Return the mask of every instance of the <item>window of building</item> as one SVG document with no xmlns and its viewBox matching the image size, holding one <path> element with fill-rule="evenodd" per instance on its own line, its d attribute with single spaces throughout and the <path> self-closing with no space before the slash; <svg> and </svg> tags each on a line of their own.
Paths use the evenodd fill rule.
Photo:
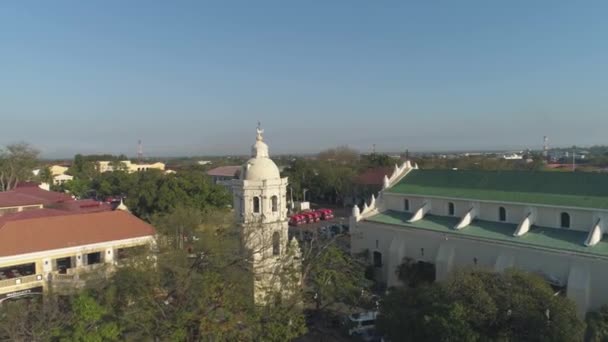
<svg viewBox="0 0 608 342">
<path fill-rule="evenodd" d="M 404 211 L 410 211 L 410 206 L 409 199 L 404 199 Z"/>
<path fill-rule="evenodd" d="M 271 197 L 271 203 L 273 213 L 278 211 L 278 197 L 276 195 Z"/>
<path fill-rule="evenodd" d="M 36 273 L 35 263 L 31 263 L 29 264 L 23 264 L 4 267 L 0 269 L 0 280 L 3 280 L 13 278 L 19 278 L 25 276 L 31 275 Z"/>
<path fill-rule="evenodd" d="M 73 267 L 74 262 L 73 262 L 71 257 L 67 257 L 63 258 L 60 258 L 56 259 L 56 269 L 59 273 L 63 274 L 67 273 L 67 270 Z"/>
<path fill-rule="evenodd" d="M 253 212 L 256 213 L 260 213 L 260 198 L 258 197 L 253 197 Z"/>
<path fill-rule="evenodd" d="M 453 202 L 448 202 L 448 215 L 450 216 L 454 216 L 455 214 L 455 207 Z"/>
<path fill-rule="evenodd" d="M 280 255 L 280 237 L 279 232 L 274 232 L 272 237 L 273 251 L 273 255 L 276 256 Z"/>
<path fill-rule="evenodd" d="M 499 221 L 503 222 L 506 221 L 506 209 L 503 207 L 499 207 Z"/>
<path fill-rule="evenodd" d="M 560 216 L 560 226 L 563 228 L 570 228 L 570 216 L 568 213 L 564 212 L 562 212 Z"/>
<path fill-rule="evenodd" d="M 90 265 L 97 264 L 102 262 L 102 256 L 101 252 L 94 252 L 96 253 L 92 253 L 86 254 L 85 261 L 86 261 L 86 265 Z"/>
<path fill-rule="evenodd" d="M 382 267 L 382 255 L 380 252 L 376 251 L 373 254 L 373 261 L 374 267 L 378 268 Z"/>
</svg>

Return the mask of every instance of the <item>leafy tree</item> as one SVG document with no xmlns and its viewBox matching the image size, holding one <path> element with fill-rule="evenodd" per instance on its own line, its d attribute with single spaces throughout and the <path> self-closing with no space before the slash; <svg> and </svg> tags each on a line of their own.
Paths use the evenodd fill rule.
<svg viewBox="0 0 608 342">
<path fill-rule="evenodd" d="M 47 166 L 43 166 L 45 167 L 41 167 L 39 171 L 38 178 L 39 181 L 44 183 L 53 184 L 53 176 L 49 167 Z"/>
<path fill-rule="evenodd" d="M 373 154 L 363 155 L 361 162 L 364 168 L 387 167 L 391 167 L 400 161 L 387 155 L 386 154 L 372 153 Z"/>
<path fill-rule="evenodd" d="M 72 303 L 71 307 L 73 314 L 70 327 L 67 331 L 67 335 L 64 340 L 83 342 L 91 342 L 114 341 L 119 340 L 120 335 L 120 331 L 116 322 L 109 320 L 107 316 L 109 312 L 103 307 L 92 297 L 85 293 L 82 293 L 75 297 Z"/>
<path fill-rule="evenodd" d="M 510 270 L 502 274 L 476 270 L 458 272 L 446 282 L 413 288 L 397 288 L 382 301 L 381 312 L 378 322 L 378 328 L 387 334 L 391 339 L 407 341 L 496 340 L 531 341 L 576 341 L 583 338 L 584 324 L 577 318 L 575 305 L 566 298 L 554 295 L 552 289 L 538 276 L 515 270 Z"/>
<path fill-rule="evenodd" d="M 35 149 L 26 143 L 20 143 L 16 144 L 11 144 L 0 150 L 0 191 L 7 191 L 15 188 L 20 181 L 24 181 L 31 178 L 33 169 L 36 165 L 39 151 Z"/>
<path fill-rule="evenodd" d="M 67 173 L 68 173 L 76 178 L 83 180 L 90 180 L 97 176 L 99 172 L 95 163 L 92 159 L 87 157 L 80 154 L 76 154 L 74 158 L 72 165 Z"/>
<path fill-rule="evenodd" d="M 90 193 L 91 189 L 91 185 L 89 180 L 79 178 L 75 178 L 66 182 L 59 186 L 60 190 L 67 192 L 78 198 L 83 198 Z"/>
<path fill-rule="evenodd" d="M 303 268 L 303 281 L 308 293 L 307 299 L 311 300 L 314 304 L 317 311 L 322 311 L 334 304 L 341 303 L 353 306 L 357 304 L 361 296 L 362 290 L 367 289 L 371 283 L 364 278 L 364 265 L 353 258 L 335 244 L 335 239 L 325 243 L 320 243 L 316 240 L 312 240 L 305 248 L 303 257 L 304 261 Z"/>
<path fill-rule="evenodd" d="M 432 283 L 435 279 L 435 269 L 434 265 L 428 263 L 416 262 L 410 258 L 404 258 L 403 262 L 398 268 L 396 272 L 400 280 L 405 286 L 412 287 L 419 287 L 419 286 Z"/>
<path fill-rule="evenodd" d="M 479 334 L 470 327 L 467 321 L 466 312 L 461 305 L 451 303 L 448 295 L 441 286 L 424 286 L 410 289 L 398 288 L 393 290 L 381 301 L 381 313 L 377 321 L 377 328 L 389 336 L 391 340 L 400 341 L 474 341 L 479 339 Z"/>
<path fill-rule="evenodd" d="M 335 162 L 339 164 L 352 164 L 359 160 L 359 152 L 347 146 L 337 146 L 339 147 L 328 149 L 323 151 L 318 154 L 317 158 L 322 161 L 326 161 Z"/>
<path fill-rule="evenodd" d="M 178 206 L 167 213 L 161 213 L 153 215 L 151 220 L 153 224 L 163 236 L 170 237 L 169 241 L 176 241 L 173 245 L 176 248 L 184 249 L 184 240 L 185 240 L 193 236 L 193 234 L 201 224 L 203 218 L 200 210 L 189 207 Z"/>
<path fill-rule="evenodd" d="M 586 317 L 587 328 L 585 340 L 591 342 L 603 342 L 608 341 L 608 306 L 604 305 L 597 311 L 589 312 Z"/>
<path fill-rule="evenodd" d="M 24 301 L 10 301 L 4 302 L 0 308 L 0 341 L 49 341 L 56 340 L 67 325 L 70 314 L 61 310 L 57 297 L 51 293 L 47 293 L 44 301 L 40 300 Z"/>
</svg>

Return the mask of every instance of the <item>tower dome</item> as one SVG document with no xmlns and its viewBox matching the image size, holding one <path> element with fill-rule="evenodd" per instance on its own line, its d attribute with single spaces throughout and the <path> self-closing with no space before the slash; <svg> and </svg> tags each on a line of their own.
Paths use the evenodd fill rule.
<svg viewBox="0 0 608 342">
<path fill-rule="evenodd" d="M 269 158 L 268 145 L 263 140 L 263 130 L 258 125 L 256 141 L 252 147 L 252 158 L 249 159 L 243 167 L 241 174 L 241 180 L 257 181 L 273 179 L 280 179 L 280 173 L 278 168 L 274 162 Z"/>
</svg>

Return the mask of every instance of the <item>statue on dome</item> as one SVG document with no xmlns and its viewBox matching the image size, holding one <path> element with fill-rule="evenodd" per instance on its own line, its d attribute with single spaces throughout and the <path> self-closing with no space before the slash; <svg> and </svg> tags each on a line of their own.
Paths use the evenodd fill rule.
<svg viewBox="0 0 608 342">
<path fill-rule="evenodd" d="M 261 128 L 261 124 L 258 120 L 258 124 L 256 129 L 257 135 L 256 139 L 257 141 L 261 141 L 263 140 L 263 136 L 262 136 L 264 132 L 264 129 Z"/>
</svg>

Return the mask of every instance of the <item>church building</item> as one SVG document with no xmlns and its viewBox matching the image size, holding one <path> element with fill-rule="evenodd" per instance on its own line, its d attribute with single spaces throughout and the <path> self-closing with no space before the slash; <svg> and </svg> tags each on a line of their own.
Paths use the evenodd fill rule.
<svg viewBox="0 0 608 342">
<path fill-rule="evenodd" d="M 241 226 L 243 247 L 249 257 L 253 274 L 253 297 L 256 304 L 265 304 L 282 297 L 295 293 L 300 281 L 299 247 L 295 239 L 289 241 L 288 234 L 287 200 L 286 195 L 288 178 L 281 178 L 277 165 L 270 159 L 268 146 L 263 140 L 263 130 L 258 126 L 256 141 L 252 147 L 251 157 L 241 168 L 239 178 L 232 181 L 233 199 L 237 223 Z"/>
<path fill-rule="evenodd" d="M 608 280 L 608 242 L 604 238 L 608 225 L 608 174 L 572 172 L 426 170 L 421 170 L 407 161 L 390 176 L 385 176 L 383 187 L 377 198 L 373 197 L 361 208 L 354 206 L 351 220 L 351 253 L 368 252 L 375 267 L 377 277 L 389 286 L 401 285 L 395 270 L 407 258 L 434 268 L 435 280 L 441 281 L 456 269 L 476 267 L 500 272 L 509 268 L 517 268 L 540 275 L 561 295 L 566 295 L 576 303 L 580 315 L 608 304 L 608 292 L 604 289 Z"/>
</svg>

